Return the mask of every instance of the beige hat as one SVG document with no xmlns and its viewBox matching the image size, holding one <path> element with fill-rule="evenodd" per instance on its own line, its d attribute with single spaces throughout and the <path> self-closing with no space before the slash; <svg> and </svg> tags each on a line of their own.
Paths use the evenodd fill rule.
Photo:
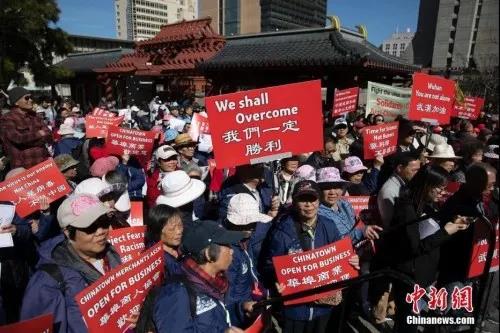
<svg viewBox="0 0 500 333">
<path fill-rule="evenodd" d="M 428 156 L 428 158 L 453 159 L 459 159 L 463 158 L 455 155 L 453 148 L 451 145 L 445 143 L 443 144 L 435 145 L 432 155 Z"/>
<path fill-rule="evenodd" d="M 57 212 L 57 218 L 61 228 L 65 228 L 70 225 L 77 228 L 86 228 L 93 224 L 100 216 L 107 214 L 110 210 L 96 196 L 88 194 L 74 194 L 63 201 Z"/>
<path fill-rule="evenodd" d="M 162 145 L 164 146 L 160 146 L 156 151 L 156 158 L 165 160 L 170 158 L 170 157 L 178 155 L 178 154 L 174 148 L 169 145 Z"/>
<path fill-rule="evenodd" d="M 429 136 L 429 142 L 427 145 L 427 149 L 430 149 L 428 150 L 433 151 L 435 147 L 435 146 L 448 143 L 447 142 L 447 138 L 438 134 L 434 133 Z"/>
<path fill-rule="evenodd" d="M 272 217 L 268 215 L 260 213 L 259 207 L 259 203 L 249 194 L 245 193 L 241 193 L 233 196 L 230 200 L 228 206 L 227 214 L 227 218 L 232 224 L 237 225 L 247 225 L 252 223 L 259 222 L 266 223 L 271 221 Z"/>
<path fill-rule="evenodd" d="M 79 164 L 80 162 L 76 160 L 69 154 L 61 154 L 55 157 L 54 156 L 54 161 L 58 167 L 61 172 L 63 172 L 68 169 Z"/>
<path fill-rule="evenodd" d="M 176 149 L 179 149 L 186 146 L 195 146 L 198 144 L 194 141 L 193 141 L 189 134 L 185 133 L 181 133 L 183 134 L 179 134 L 175 139 L 175 143 L 174 145 Z"/>
<path fill-rule="evenodd" d="M 61 125 L 58 131 L 56 132 L 60 135 L 73 135 L 75 132 L 73 128 L 67 124 L 61 124 Z"/>
</svg>

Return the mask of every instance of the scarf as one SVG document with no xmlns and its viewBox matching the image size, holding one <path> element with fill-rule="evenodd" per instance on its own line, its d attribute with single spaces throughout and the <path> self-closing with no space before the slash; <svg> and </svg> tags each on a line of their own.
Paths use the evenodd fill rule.
<svg viewBox="0 0 500 333">
<path fill-rule="evenodd" d="M 201 269 L 201 268 L 192 258 L 186 257 L 182 264 L 182 269 L 185 274 L 188 281 L 192 283 L 193 286 L 196 290 L 206 294 L 220 301 L 224 301 L 224 295 L 228 289 L 228 281 L 226 277 L 223 273 L 218 274 L 215 278 L 211 276 Z"/>
</svg>

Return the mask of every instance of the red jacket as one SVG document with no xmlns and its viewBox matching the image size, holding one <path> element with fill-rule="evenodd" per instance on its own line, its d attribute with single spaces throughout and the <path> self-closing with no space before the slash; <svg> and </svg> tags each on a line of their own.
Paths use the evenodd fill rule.
<svg viewBox="0 0 500 333">
<path fill-rule="evenodd" d="M 159 177 L 160 173 L 158 169 L 155 169 L 151 175 L 151 173 L 147 173 L 146 184 L 147 182 L 147 191 L 146 196 L 148 207 L 151 208 L 155 206 L 156 204 L 156 200 L 157 198 L 161 193 L 160 189 L 158 188 L 159 184 Z"/>
</svg>

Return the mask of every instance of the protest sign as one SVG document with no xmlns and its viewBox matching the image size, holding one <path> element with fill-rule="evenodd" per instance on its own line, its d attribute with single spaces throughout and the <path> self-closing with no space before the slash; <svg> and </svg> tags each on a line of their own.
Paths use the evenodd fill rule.
<svg viewBox="0 0 500 333">
<path fill-rule="evenodd" d="M 374 159 L 378 155 L 387 156 L 396 152 L 398 141 L 398 134 L 399 122 L 396 121 L 368 127 L 364 128 L 362 133 L 363 139 L 364 159 L 367 160 Z"/>
<path fill-rule="evenodd" d="M 485 101 L 483 98 L 476 97 L 472 97 L 468 96 L 469 97 L 465 97 L 465 101 L 464 105 L 458 105 L 456 102 L 454 105 L 452 116 L 464 119 L 474 120 L 478 118 Z"/>
<path fill-rule="evenodd" d="M 108 117 L 100 116 L 87 115 L 85 118 L 85 122 L 86 138 L 91 138 L 95 137 L 100 138 L 106 138 L 107 134 L 107 131 L 110 126 L 118 126 L 123 122 L 123 117 L 116 117 L 112 118 Z"/>
<path fill-rule="evenodd" d="M 457 192 L 461 185 L 461 183 L 459 182 L 448 182 L 446 187 L 444 191 L 441 193 L 441 197 L 439 198 L 439 202 L 440 204 L 444 204 L 448 198 L 452 196 L 455 192 Z"/>
<path fill-rule="evenodd" d="M 164 251 L 159 243 L 131 261 L 115 268 L 100 278 L 74 297 L 90 333 L 123 333 L 129 327 L 126 318 L 135 312 L 138 312 L 149 290 L 153 287 L 161 284 L 164 270 Z"/>
<path fill-rule="evenodd" d="M 199 113 L 194 113 L 192 119 L 190 128 L 188 132 L 188 133 L 193 141 L 197 142 L 200 135 L 201 134 L 210 134 L 210 131 L 208 117 L 204 116 Z"/>
<path fill-rule="evenodd" d="M 421 73 L 415 73 L 413 76 L 412 94 L 410 100 L 410 106 L 407 119 L 423 121 L 433 124 L 449 124 L 451 114 L 455 100 L 455 82 L 438 76 Z"/>
<path fill-rule="evenodd" d="M 130 213 L 129 217 L 127 221 L 128 222 L 130 226 L 140 226 L 144 225 L 143 212 L 143 202 L 141 201 L 131 201 L 131 206 Z"/>
<path fill-rule="evenodd" d="M 185 121 L 174 117 L 175 116 L 170 115 L 166 115 L 165 117 L 169 122 L 169 127 L 176 130 L 180 133 L 182 133 L 184 129 L 184 127 L 186 123 Z"/>
<path fill-rule="evenodd" d="M 146 226 L 135 226 L 126 228 L 114 229 L 109 232 L 109 241 L 113 246 L 119 255 L 123 263 L 129 262 L 131 260 L 137 255 L 141 253 L 145 249 L 145 245 L 144 240 L 145 236 Z"/>
<path fill-rule="evenodd" d="M 206 98 L 206 104 L 215 157 L 219 169 L 240 165 L 252 164 L 279 159 L 300 153 L 321 150 L 323 145 L 323 124 L 321 90 L 320 80 L 316 80 L 265 88 L 245 91 Z"/>
<path fill-rule="evenodd" d="M 352 206 L 356 217 L 366 224 L 376 224 L 380 221 L 380 217 L 378 209 L 377 200 L 377 196 L 343 196 L 342 199 L 350 203 Z"/>
<path fill-rule="evenodd" d="M 358 272 L 348 263 L 349 258 L 355 254 L 352 247 L 352 243 L 351 238 L 347 237 L 334 243 L 315 249 L 304 252 L 289 254 L 291 255 L 277 256 L 272 258 L 278 282 L 287 286 L 282 294 L 287 295 L 316 288 L 324 285 L 354 278 L 358 276 Z M 325 292 L 285 302 L 285 305 L 297 304 L 311 302 L 331 295 L 332 291 Z"/>
<path fill-rule="evenodd" d="M 473 278 L 482 275 L 486 263 L 486 259 L 488 248 L 488 241 L 489 229 L 486 224 L 480 221 L 474 222 L 473 246 L 470 261 L 468 276 L 468 278 Z M 495 240 L 495 249 L 490 269 L 490 273 L 499 270 L 499 259 L 498 255 L 499 247 L 499 225 L 498 220 L 493 222 L 496 237 Z"/>
<path fill-rule="evenodd" d="M 341 90 L 335 90 L 334 98 L 334 102 L 332 116 L 334 117 L 342 115 L 347 113 L 356 111 L 358 103 L 359 88 L 357 87 Z"/>
<path fill-rule="evenodd" d="M 0 326 L 0 333 L 53 333 L 53 314 L 45 314 L 47 315 L 38 316 L 28 320 L 26 320 L 3 326 Z"/>
<path fill-rule="evenodd" d="M 58 199 L 71 192 L 71 188 L 53 160 L 49 159 L 19 174 L 0 183 L 0 201 L 12 201 L 16 207 L 16 211 L 19 216 L 24 217 L 40 209 L 39 202 L 39 198 L 43 196 L 47 197 L 50 203 Z"/>
<path fill-rule="evenodd" d="M 384 117 L 385 121 L 392 121 L 399 115 L 406 117 L 408 109 L 411 93 L 411 88 L 402 88 L 368 81 L 367 94 L 366 115 L 371 114 L 375 115 L 380 114 Z"/>
<path fill-rule="evenodd" d="M 151 157 L 155 138 L 157 133 L 150 131 L 144 131 L 113 126 L 108 129 L 106 140 L 106 149 L 112 154 L 122 155 L 127 152 L 130 155 L 143 156 L 147 158 Z"/>
<path fill-rule="evenodd" d="M 95 107 L 97 108 L 94 108 L 91 114 L 91 115 L 96 116 L 98 116 L 112 118 L 116 117 L 116 114 L 114 113 L 101 108 Z"/>
</svg>

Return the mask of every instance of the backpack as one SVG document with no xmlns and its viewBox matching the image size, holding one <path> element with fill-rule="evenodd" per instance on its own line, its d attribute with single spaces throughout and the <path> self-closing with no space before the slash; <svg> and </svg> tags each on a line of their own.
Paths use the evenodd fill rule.
<svg viewBox="0 0 500 333">
<path fill-rule="evenodd" d="M 64 296 L 65 296 L 65 292 L 66 284 L 64 280 L 64 278 L 60 269 L 58 265 L 54 263 L 46 263 L 39 266 L 39 270 L 45 272 L 54 279 L 57 283 L 59 288 Z"/>
<path fill-rule="evenodd" d="M 151 332 L 156 333 L 157 331 L 153 320 L 154 314 L 154 308 L 158 296 L 162 287 L 168 284 L 176 283 L 180 283 L 184 285 L 188 294 L 191 318 L 194 319 L 196 315 L 196 294 L 190 282 L 183 276 L 175 276 L 167 282 L 161 286 L 156 286 L 151 289 L 148 293 L 142 305 L 137 323 L 136 322 L 135 333 L 146 333 Z"/>
</svg>

